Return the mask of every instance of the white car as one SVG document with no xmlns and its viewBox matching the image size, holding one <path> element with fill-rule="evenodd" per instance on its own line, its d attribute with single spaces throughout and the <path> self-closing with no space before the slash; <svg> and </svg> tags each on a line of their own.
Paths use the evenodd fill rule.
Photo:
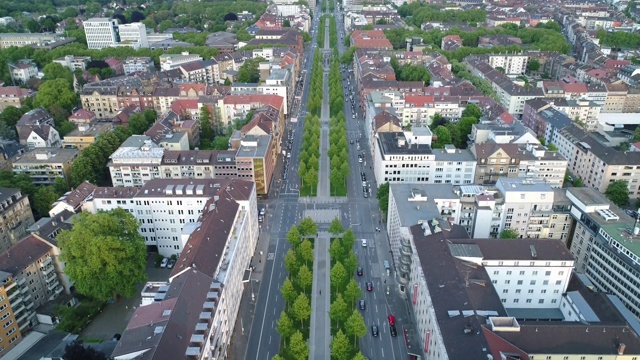
<svg viewBox="0 0 640 360">
<path fill-rule="evenodd" d="M 366 239 L 362 239 L 362 247 L 367 247 L 367 241 Z"/>
<path fill-rule="evenodd" d="M 169 260 L 168 258 L 163 258 L 163 259 L 160 265 L 161 268 L 166 268 Z"/>
</svg>

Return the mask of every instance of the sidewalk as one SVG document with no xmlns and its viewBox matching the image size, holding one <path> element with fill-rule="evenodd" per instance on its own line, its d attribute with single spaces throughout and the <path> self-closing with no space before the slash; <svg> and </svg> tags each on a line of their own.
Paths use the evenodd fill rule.
<svg viewBox="0 0 640 360">
<path fill-rule="evenodd" d="M 309 344 L 310 350 L 310 359 L 319 360 L 329 360 L 331 355 L 330 346 L 331 341 L 329 313 L 330 301 L 330 292 L 329 273 L 330 261 L 328 255 L 330 236 L 327 232 L 320 232 L 314 246 L 314 258 L 313 279 L 311 303 L 312 310 L 310 328 Z"/>
</svg>

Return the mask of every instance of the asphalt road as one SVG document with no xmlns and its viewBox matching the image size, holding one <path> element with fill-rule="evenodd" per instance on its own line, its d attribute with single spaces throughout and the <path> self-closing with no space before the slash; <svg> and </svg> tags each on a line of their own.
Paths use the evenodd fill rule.
<svg viewBox="0 0 640 360">
<path fill-rule="evenodd" d="M 381 216 L 375 194 L 377 187 L 374 181 L 369 148 L 364 133 L 364 124 L 357 100 L 354 98 L 356 119 L 352 118 L 352 106 L 349 95 L 357 93 L 356 84 L 353 74 L 345 71 L 342 76 L 350 80 L 350 90 L 345 91 L 345 115 L 347 119 L 348 140 L 354 140 L 354 144 L 349 145 L 349 158 L 351 173 L 348 180 L 348 202 L 330 205 L 340 209 L 343 225 L 352 228 L 358 240 L 354 249 L 365 274 L 361 277 L 356 276 L 366 302 L 366 309 L 362 312 L 369 331 L 359 342 L 364 355 L 374 360 L 383 359 L 407 359 L 407 349 L 403 334 L 403 326 L 409 326 L 406 300 L 402 298 L 398 286 L 394 280 L 393 264 L 389 276 L 384 268 L 383 260 L 391 261 L 389 242 L 380 220 Z M 289 138 L 293 138 L 290 160 L 280 154 L 269 199 L 259 202 L 268 207 L 261 233 L 261 241 L 267 242 L 266 250 L 260 261 L 265 262 L 261 277 L 251 285 L 255 295 L 256 306 L 249 337 L 245 359 L 258 360 L 271 359 L 279 350 L 280 338 L 276 330 L 276 324 L 284 305 L 279 289 L 287 274 L 284 268 L 284 256 L 289 248 L 286 238 L 287 230 L 300 220 L 304 209 L 312 205 L 299 203 L 299 177 L 297 173 L 298 156 L 301 146 L 304 118 L 307 114 L 308 89 L 313 61 L 313 55 L 317 47 L 319 16 L 315 16 L 313 22 L 313 38 L 305 50 L 302 68 L 303 90 L 300 101 L 295 104 L 290 117 L 298 117 L 298 122 L 289 124 L 284 137 L 283 149 L 287 148 Z M 346 50 L 341 36 L 343 20 L 336 6 L 335 16 L 338 26 L 338 48 L 340 55 Z M 387 314 L 395 315 L 398 337 L 390 337 Z M 369 197 L 364 198 L 361 172 L 365 172 Z M 372 337 L 370 325 L 378 325 L 380 333 L 378 337 Z M 366 291 L 365 281 L 373 281 L 373 292 Z M 362 247 L 359 239 L 367 239 L 368 247 Z M 364 155 L 364 161 L 359 163 L 358 154 Z M 328 178 L 329 174 L 319 174 Z M 376 231 L 376 227 L 380 227 L 382 231 Z M 318 3 L 318 15 L 321 8 Z"/>
</svg>

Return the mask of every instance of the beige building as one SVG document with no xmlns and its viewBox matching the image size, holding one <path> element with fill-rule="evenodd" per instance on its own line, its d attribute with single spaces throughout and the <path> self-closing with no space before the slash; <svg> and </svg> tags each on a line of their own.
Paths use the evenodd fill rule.
<svg viewBox="0 0 640 360">
<path fill-rule="evenodd" d="M 622 83 L 622 84 L 606 84 L 607 91 L 607 95 L 604 106 L 601 111 L 603 113 L 622 113 L 624 108 L 625 101 L 628 91 L 627 85 Z"/>
<path fill-rule="evenodd" d="M 21 341 L 22 337 L 22 333 L 18 330 L 16 314 L 13 310 L 14 306 L 18 310 L 24 312 L 19 305 L 22 301 L 22 297 L 18 287 L 11 273 L 0 271 L 0 310 L 0 318 L 3 324 L 8 324 L 6 328 L 2 330 L 0 338 L 0 356 L 4 355 Z"/>
<path fill-rule="evenodd" d="M 580 178 L 585 185 L 604 193 L 609 184 L 617 180 L 623 180 L 628 183 L 629 195 L 632 199 L 640 197 L 640 152 L 622 152 L 604 145 L 586 132 L 574 125 L 570 125 L 553 133 L 553 142 L 562 156 L 568 159 L 568 170 L 574 178 Z"/>
<path fill-rule="evenodd" d="M 0 111 L 2 111 L 9 106 L 13 106 L 18 108 L 22 107 L 22 106 L 28 97 L 32 97 L 36 94 L 31 90 L 25 89 L 15 86 L 2 86 L 0 89 Z"/>
<path fill-rule="evenodd" d="M 68 134 L 64 136 L 62 143 L 63 148 L 68 149 L 76 149 L 81 152 L 96 141 L 99 136 L 112 130 L 112 124 L 105 122 L 96 122 L 92 124 L 79 124 L 78 127 Z"/>
<path fill-rule="evenodd" d="M 24 154 L 17 159 L 13 164 L 13 172 L 17 174 L 26 174 L 32 178 L 34 184 L 39 185 L 49 185 L 53 184 L 56 178 L 62 178 L 69 181 L 69 173 L 73 162 L 78 154 L 78 150 L 74 149 L 42 148 L 37 148 L 30 152 Z"/>
<path fill-rule="evenodd" d="M 5 188 L 0 188 L 0 214 L 2 217 L 0 220 L 0 252 L 3 252 L 15 244 L 26 235 L 28 227 L 34 223 L 34 219 L 29 202 L 28 196 L 22 193 L 19 189 Z"/>
<path fill-rule="evenodd" d="M 117 115 L 121 108 L 118 103 L 117 90 L 118 90 L 117 86 L 107 86 L 97 87 L 85 86 L 80 95 L 81 102 L 83 108 L 93 112 L 96 116 L 96 118 L 101 119 L 113 118 Z"/>
</svg>

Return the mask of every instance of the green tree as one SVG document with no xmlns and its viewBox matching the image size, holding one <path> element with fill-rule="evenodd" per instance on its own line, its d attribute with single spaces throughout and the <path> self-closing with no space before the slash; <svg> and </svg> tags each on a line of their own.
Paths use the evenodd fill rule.
<svg viewBox="0 0 640 360">
<path fill-rule="evenodd" d="M 344 232 L 344 228 L 341 223 L 339 218 L 337 217 L 333 219 L 328 230 L 329 233 L 336 237 L 340 234 Z"/>
<path fill-rule="evenodd" d="M 277 354 L 271 359 L 274 360 L 284 360 L 284 358 L 283 358 L 278 354 Z"/>
<path fill-rule="evenodd" d="M 284 300 L 285 300 L 287 306 L 291 306 L 295 300 L 297 296 L 297 294 L 294 288 L 293 284 L 290 280 L 289 277 L 286 277 L 280 290 Z"/>
<path fill-rule="evenodd" d="M 154 124 L 157 119 L 157 114 L 156 110 L 152 109 L 145 109 L 143 113 L 145 119 L 150 127 Z"/>
<path fill-rule="evenodd" d="M 331 344 L 331 354 L 333 359 L 340 360 L 348 360 L 350 356 L 351 352 L 351 347 L 348 339 L 346 335 L 341 331 L 343 330 L 338 330 L 337 334 L 333 338 Z"/>
<path fill-rule="evenodd" d="M 332 260 L 337 261 L 343 261 L 345 257 L 344 250 L 341 239 L 340 238 L 336 238 L 331 241 L 331 244 L 329 248 L 329 254 Z"/>
<path fill-rule="evenodd" d="M 297 250 L 296 249 L 296 253 L 302 262 L 307 266 L 310 264 L 312 265 L 313 263 L 313 246 L 311 242 L 307 239 L 304 239 L 300 244 Z"/>
<path fill-rule="evenodd" d="M 359 299 L 362 295 L 362 291 L 354 278 L 351 278 L 345 289 L 344 294 L 345 301 L 349 304 L 352 309 L 353 309 L 358 298 Z"/>
<path fill-rule="evenodd" d="M 329 312 L 329 316 L 331 320 L 335 322 L 338 327 L 347 320 L 350 312 L 349 307 L 342 296 L 342 294 L 338 293 L 335 299 L 331 305 Z"/>
<path fill-rule="evenodd" d="M 548 151 L 558 151 L 557 147 L 552 143 L 549 143 L 549 144 L 547 148 Z"/>
<path fill-rule="evenodd" d="M 367 360 L 367 359 L 364 355 L 363 356 L 361 352 L 358 352 L 353 358 L 352 360 Z"/>
<path fill-rule="evenodd" d="M 462 113 L 462 118 L 469 117 L 475 118 L 477 121 L 482 115 L 482 111 L 478 105 L 474 104 L 468 104 L 465 108 Z"/>
<path fill-rule="evenodd" d="M 331 268 L 330 277 L 330 281 L 333 286 L 335 286 L 336 292 L 340 292 L 346 283 L 348 278 L 348 275 L 344 267 L 341 262 L 336 262 L 334 266 Z"/>
<path fill-rule="evenodd" d="M 63 358 L 67 360 L 107 360 L 106 355 L 102 352 L 98 351 L 90 346 L 84 346 L 81 341 L 74 341 L 65 345 Z"/>
<path fill-rule="evenodd" d="M 400 75 L 398 80 L 405 81 L 423 81 L 425 85 L 429 84 L 431 77 L 429 72 L 426 67 L 414 65 L 406 64 L 400 67 Z"/>
<path fill-rule="evenodd" d="M 347 320 L 345 324 L 345 328 L 347 335 L 354 337 L 354 347 L 358 346 L 357 345 L 357 338 L 362 337 L 367 334 L 367 329 L 366 325 L 362 316 L 358 311 L 354 309 L 352 314 Z"/>
<path fill-rule="evenodd" d="M 355 243 L 355 236 L 352 231 L 350 227 L 344 234 L 341 240 L 341 242 L 344 248 L 345 252 L 345 254 L 351 251 L 352 250 Z"/>
<path fill-rule="evenodd" d="M 215 135 L 212 126 L 212 115 L 207 105 L 203 105 L 200 110 L 200 117 L 199 121 L 200 125 L 200 142 L 209 142 L 213 141 Z"/>
<path fill-rule="evenodd" d="M 536 59 L 531 59 L 527 64 L 527 70 L 530 72 L 537 72 L 540 68 L 540 62 Z"/>
<path fill-rule="evenodd" d="M 294 225 L 287 234 L 286 236 L 287 240 L 294 250 L 299 244 L 301 240 L 301 235 L 297 227 Z"/>
<path fill-rule="evenodd" d="M 67 80 L 58 78 L 60 79 L 48 80 L 41 85 L 35 98 L 35 105 L 47 108 L 51 107 L 53 105 L 58 105 L 69 111 L 78 103 L 78 97 L 71 89 Z"/>
<path fill-rule="evenodd" d="M 358 264 L 358 260 L 356 256 L 355 252 L 349 252 L 349 254 L 342 262 L 344 266 L 347 273 L 351 274 L 355 272 Z"/>
<path fill-rule="evenodd" d="M 432 148 L 443 148 L 447 144 L 451 144 L 451 134 L 448 128 L 442 125 L 437 127 L 436 127 L 432 134 L 436 137 L 436 141 L 432 146 Z"/>
<path fill-rule="evenodd" d="M 149 129 L 147 121 L 142 113 L 135 113 L 130 116 L 128 125 L 131 131 L 135 135 L 142 135 L 145 131 Z"/>
<path fill-rule="evenodd" d="M 290 350 L 295 359 L 308 359 L 309 355 L 309 348 L 307 343 L 304 339 L 302 333 L 298 330 L 291 336 L 290 343 Z"/>
<path fill-rule="evenodd" d="M 499 236 L 500 239 L 515 239 L 519 238 L 520 235 L 519 234 L 515 229 L 506 229 L 502 231 Z"/>
<path fill-rule="evenodd" d="M 290 28 L 291 26 L 291 24 L 289 20 L 284 20 L 282 26 L 284 28 Z"/>
<path fill-rule="evenodd" d="M 313 277 L 312 273 L 306 265 L 303 265 L 299 268 L 298 275 L 296 278 L 296 281 L 298 285 L 306 293 L 308 288 L 310 288 L 311 285 L 313 281 Z"/>
<path fill-rule="evenodd" d="M 296 254 L 294 249 L 289 249 L 285 255 L 284 263 L 285 265 L 285 269 L 292 275 L 296 275 L 299 267 Z"/>
<path fill-rule="evenodd" d="M 298 230 L 300 233 L 301 237 L 314 236 L 317 232 L 317 224 L 309 217 L 304 217 L 298 225 Z"/>
<path fill-rule="evenodd" d="M 7 106 L 4 111 L 0 114 L 0 120 L 6 123 L 9 127 L 14 128 L 24 113 L 23 110 L 14 106 Z"/>
<path fill-rule="evenodd" d="M 62 79 L 66 80 L 69 87 L 73 84 L 73 74 L 70 69 L 58 63 L 52 62 L 43 67 L 43 72 L 44 76 L 43 80 L 47 81 L 52 80 L 58 79 Z"/>
<path fill-rule="evenodd" d="M 583 186 L 583 182 L 581 178 L 575 178 L 572 184 L 575 187 L 581 187 Z"/>
<path fill-rule="evenodd" d="M 615 204 L 620 207 L 625 206 L 629 204 L 629 196 L 628 183 L 623 180 L 617 180 L 609 184 L 605 192 L 606 197 Z"/>
<path fill-rule="evenodd" d="M 386 182 L 379 186 L 377 191 L 376 198 L 378 199 L 380 210 L 386 215 L 388 210 L 389 188 L 389 184 L 390 183 Z"/>
<path fill-rule="evenodd" d="M 134 216 L 122 209 L 118 208 L 110 211 L 93 214 L 83 211 L 73 221 L 73 226 L 71 230 L 64 230 L 56 238 L 61 250 L 61 258 L 66 263 L 65 272 L 75 283 L 75 287 L 79 293 L 103 301 L 121 296 L 131 296 L 136 293 L 138 284 L 146 279 L 146 246 L 143 238 L 138 232 L 138 223 Z"/>
<path fill-rule="evenodd" d="M 33 198 L 32 206 L 35 211 L 39 217 L 43 217 L 48 216 L 48 213 L 51 208 L 51 205 L 63 194 L 56 193 L 55 189 L 51 186 L 39 186 Z"/>
<path fill-rule="evenodd" d="M 640 126 L 638 126 L 634 131 L 632 139 L 632 142 L 636 142 L 640 141 Z"/>
<path fill-rule="evenodd" d="M 294 318 L 300 321 L 302 326 L 304 327 L 304 321 L 310 318 L 311 312 L 310 302 L 308 297 L 304 293 L 300 293 L 293 304 L 292 310 Z"/>
<path fill-rule="evenodd" d="M 260 80 L 259 63 L 265 61 L 265 59 L 260 57 L 253 59 L 249 60 L 245 60 L 244 64 L 238 69 L 237 81 L 241 83 L 256 83 Z"/>
<path fill-rule="evenodd" d="M 10 127 L 6 122 L 2 121 L 0 121 L 0 139 L 11 140 L 17 140 L 17 136 L 16 132 L 15 127 Z"/>
<path fill-rule="evenodd" d="M 286 340 L 293 335 L 295 328 L 291 318 L 287 315 L 286 311 L 282 311 L 279 320 L 277 321 L 277 325 L 276 330 L 280 335 L 284 342 L 286 348 Z"/>
</svg>

